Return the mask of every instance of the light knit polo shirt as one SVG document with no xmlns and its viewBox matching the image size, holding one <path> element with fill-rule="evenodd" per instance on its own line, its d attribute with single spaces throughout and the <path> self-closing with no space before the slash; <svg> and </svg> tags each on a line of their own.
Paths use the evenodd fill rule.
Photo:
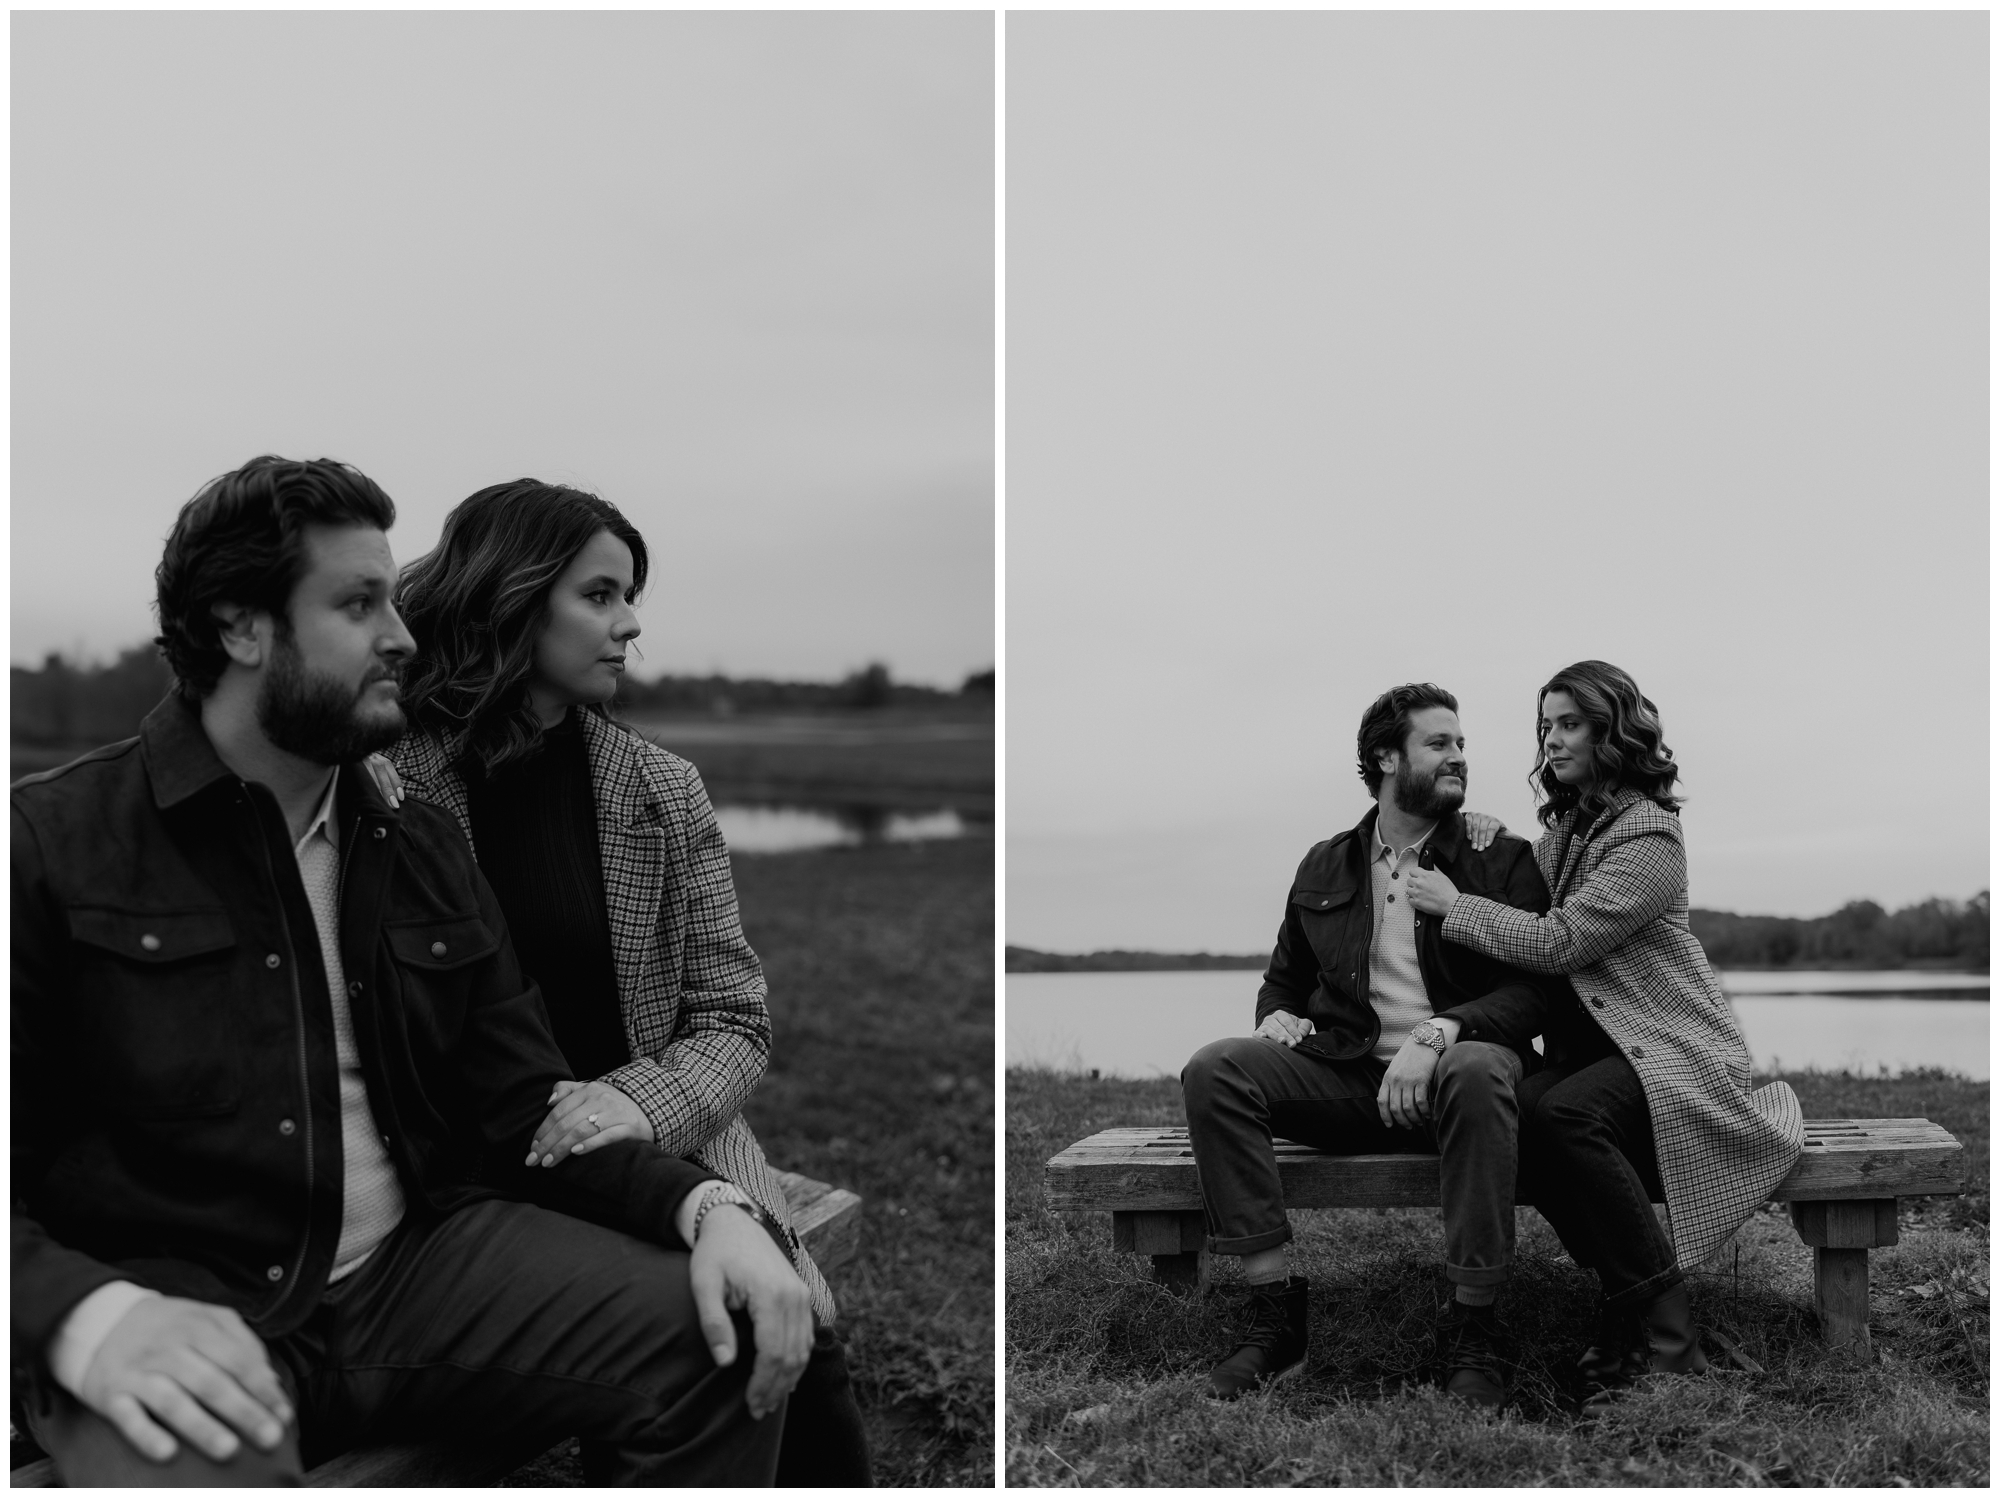
<svg viewBox="0 0 2000 1498">
<path fill-rule="evenodd" d="M 1406 1042 L 1415 1025 L 1434 1016 L 1419 966 L 1413 907 L 1409 904 L 1406 873 L 1416 867 L 1430 832 L 1400 851 L 1392 849 L 1381 838 L 1379 822 L 1371 840 L 1371 871 L 1373 923 L 1369 954 L 1370 998 L 1382 1026 L 1372 1054 L 1385 1062 L 1391 1060 Z"/>
<path fill-rule="evenodd" d="M 370 1109 L 355 1036 L 339 942 L 339 876 L 338 827 L 333 814 L 336 774 L 311 824 L 294 848 L 299 871 L 314 917 L 330 997 L 339 1066 L 344 1172 L 343 1219 L 330 1280 L 336 1281 L 353 1272 L 398 1224 L 404 1212 L 403 1192 Z"/>
</svg>

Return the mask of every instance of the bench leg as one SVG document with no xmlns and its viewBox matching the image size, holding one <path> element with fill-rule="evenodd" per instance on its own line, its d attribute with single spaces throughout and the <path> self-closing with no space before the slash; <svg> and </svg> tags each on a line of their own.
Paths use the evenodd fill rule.
<svg viewBox="0 0 2000 1498">
<path fill-rule="evenodd" d="M 1825 1339 L 1830 1347 L 1847 1349 L 1864 1357 L 1873 1355 L 1869 1329 L 1869 1290 L 1868 1249 L 1815 1247 L 1815 1301 Z"/>
<path fill-rule="evenodd" d="M 1803 1241 L 1813 1247 L 1815 1259 L 1815 1305 L 1827 1343 L 1865 1358 L 1873 1356 L 1869 1328 L 1869 1285 L 1868 1252 L 1873 1247 L 1894 1245 L 1898 1240 L 1896 1200 L 1888 1199 L 1792 1203 L 1792 1217 Z"/>
<path fill-rule="evenodd" d="M 1113 1249 L 1150 1255 L 1154 1280 L 1183 1293 L 1208 1288 L 1208 1256 L 1205 1250 L 1205 1220 L 1202 1212 L 1113 1212 Z"/>
</svg>

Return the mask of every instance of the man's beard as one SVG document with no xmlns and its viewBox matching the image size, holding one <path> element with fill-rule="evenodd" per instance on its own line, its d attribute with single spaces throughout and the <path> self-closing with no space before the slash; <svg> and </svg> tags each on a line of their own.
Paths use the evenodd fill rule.
<svg viewBox="0 0 2000 1498">
<path fill-rule="evenodd" d="M 1465 799 L 1466 769 L 1462 766 L 1452 766 L 1448 763 L 1440 765 L 1426 777 L 1420 778 L 1406 766 L 1404 772 L 1397 776 L 1392 789 L 1393 800 L 1400 811 L 1418 820 L 1436 820 L 1458 809 Z M 1461 783 L 1451 788 L 1440 787 L 1439 780 L 1449 770 L 1459 775 Z"/>
<path fill-rule="evenodd" d="M 278 749 L 315 763 L 340 766 L 392 745 L 404 733 L 405 719 L 399 704 L 390 704 L 390 715 L 372 721 L 361 718 L 357 710 L 364 694 L 377 679 L 399 679 L 400 673 L 394 666 L 380 669 L 355 690 L 333 678 L 307 669 L 292 637 L 281 632 L 275 640 L 271 666 L 261 685 L 256 704 L 257 722 L 269 741 Z"/>
</svg>

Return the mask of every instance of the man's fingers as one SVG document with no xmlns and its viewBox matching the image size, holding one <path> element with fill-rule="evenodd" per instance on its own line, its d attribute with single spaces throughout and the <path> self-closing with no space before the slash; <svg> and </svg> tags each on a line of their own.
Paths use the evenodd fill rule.
<svg viewBox="0 0 2000 1498">
<path fill-rule="evenodd" d="M 811 1318 L 809 1298 L 803 1294 L 803 1285 L 795 1282 L 781 1290 L 755 1296 L 750 1304 L 757 1345 L 757 1359 L 745 1398 L 752 1416 L 760 1418 L 777 1408 L 795 1386 L 810 1356 Z"/>
<path fill-rule="evenodd" d="M 205 1410 L 227 1424 L 233 1434 L 239 1433 L 264 1450 L 274 1449 L 283 1435 L 283 1425 L 234 1378 L 196 1351 L 189 1350 L 180 1361 L 175 1376 L 182 1387 L 199 1401 Z"/>
<path fill-rule="evenodd" d="M 235 1455 L 241 1444 L 236 1435 L 208 1412 L 174 1377 L 154 1374 L 139 1390 L 139 1398 L 154 1417 L 214 1461 L 226 1461 Z"/>
<path fill-rule="evenodd" d="M 194 1339 L 194 1348 L 253 1399 L 280 1428 L 293 1416 L 288 1396 L 261 1342 L 233 1313 L 222 1313 Z"/>
<path fill-rule="evenodd" d="M 172 1437 L 149 1417 L 133 1394 L 121 1392 L 110 1397 L 101 1413 L 128 1443 L 143 1456 L 155 1462 L 164 1463 L 172 1459 L 179 1447 Z"/>
<path fill-rule="evenodd" d="M 691 1273 L 691 1291 L 700 1328 L 717 1366 L 727 1367 L 735 1363 L 737 1352 L 736 1333 L 725 1302 L 720 1272 L 703 1265 L 705 1272 Z"/>
</svg>

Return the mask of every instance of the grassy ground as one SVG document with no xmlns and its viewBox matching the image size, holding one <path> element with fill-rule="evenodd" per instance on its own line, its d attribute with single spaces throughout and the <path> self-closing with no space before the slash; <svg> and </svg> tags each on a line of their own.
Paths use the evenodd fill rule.
<svg viewBox="0 0 2000 1498">
<path fill-rule="evenodd" d="M 1435 1211 L 1386 1210 L 1294 1212 L 1296 1262 L 1313 1281 L 1312 1348 L 1305 1373 L 1233 1406 L 1202 1398 L 1206 1369 L 1232 1346 L 1246 1296 L 1223 1259 L 1210 1297 L 1181 1299 L 1146 1280 L 1138 1257 L 1111 1252 L 1108 1213 L 1049 1214 L 1039 1203 L 1041 1165 L 1070 1142 L 1107 1126 L 1184 1122 L 1177 1085 L 1018 1071 L 1008 1077 L 1007 1160 L 1008 1401 L 1006 1475 L 1011 1485 L 1983 1485 L 1989 1480 L 1988 1086 L 1932 1073 L 1894 1079 L 1815 1073 L 1788 1075 L 1809 1116 L 1929 1116 L 1967 1144 L 1973 1189 L 1966 1197 L 1915 1202 L 1902 1215 L 1900 1244 L 1871 1254 L 1876 1362 L 1867 1366 L 1825 1354 L 1811 1311 L 1811 1257 L 1777 1207 L 1751 1218 L 1717 1269 L 1693 1276 L 1697 1319 L 1727 1336 L 1765 1371 L 1753 1374 L 1710 1352 L 1719 1369 L 1704 1378 L 1653 1381 L 1597 1426 L 1579 1424 L 1568 1405 L 1567 1369 L 1581 1348 L 1593 1276 L 1570 1263 L 1536 1212 L 1521 1212 L 1518 1275 L 1500 1305 L 1513 1339 L 1513 1404 L 1496 1421 L 1442 1399 L 1430 1363 L 1433 1314 L 1447 1294 Z"/>
</svg>

